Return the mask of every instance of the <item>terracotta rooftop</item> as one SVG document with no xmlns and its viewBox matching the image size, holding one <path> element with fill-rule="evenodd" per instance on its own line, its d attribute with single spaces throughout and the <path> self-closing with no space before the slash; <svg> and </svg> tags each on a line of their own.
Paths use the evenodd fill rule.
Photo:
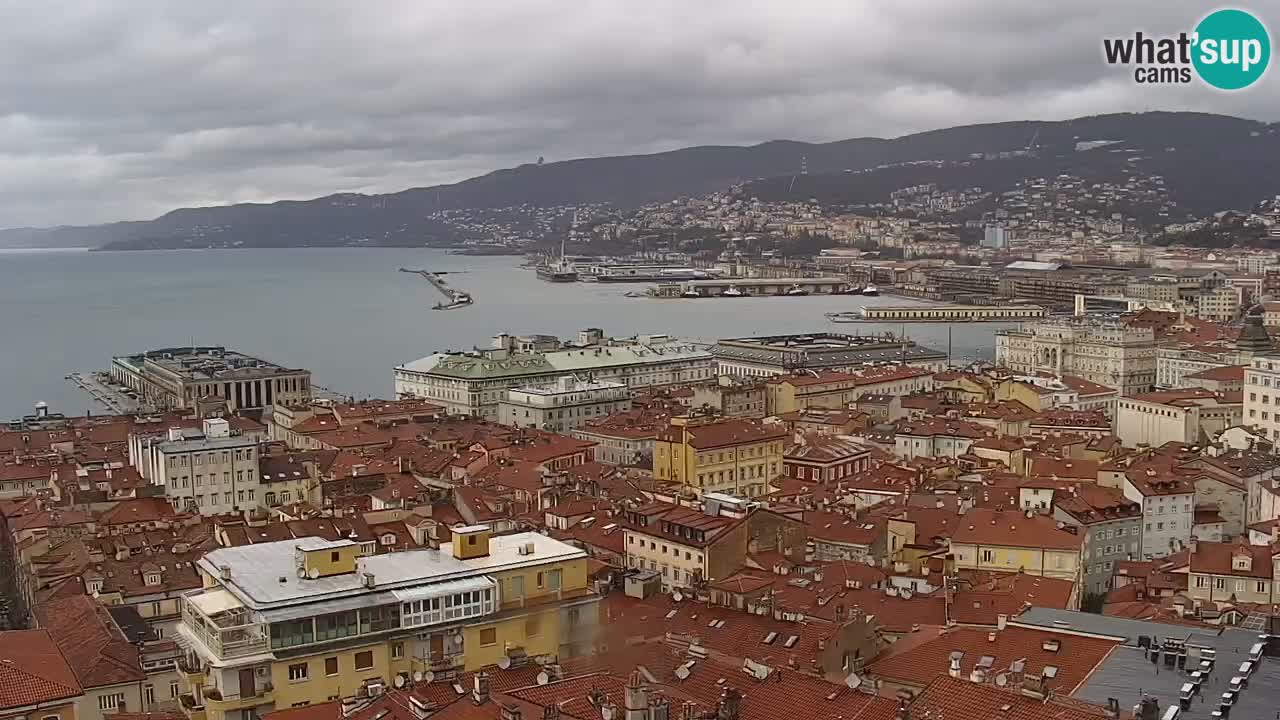
<svg viewBox="0 0 1280 720">
<path fill-rule="evenodd" d="M 1252 545 L 1245 542 L 1197 542 L 1195 550 L 1191 554 L 1190 572 L 1195 573 L 1263 579 L 1272 579 L 1272 549 L 1270 545 L 1260 546 Z M 1248 561 L 1237 564 L 1237 559 Z"/>
<path fill-rule="evenodd" d="M 968 512 L 959 522 L 952 539 L 953 543 L 1014 547 L 1044 548 L 1054 550 L 1079 550 L 1083 541 L 1082 535 L 1058 528 L 1056 521 L 1049 517 L 1037 514 L 1027 517 L 1022 512 L 975 509 Z"/>
<path fill-rule="evenodd" d="M 872 674 L 882 679 L 919 687 L 927 685 L 939 677 L 948 675 L 952 658 L 958 653 L 961 677 L 968 679 L 976 666 L 988 665 L 992 674 L 1015 669 L 1017 660 L 1022 662 L 1022 673 L 1030 675 L 1043 675 L 1047 667 L 1055 667 L 1046 685 L 1061 694 L 1068 694 L 1075 690 L 1121 641 L 1081 636 L 1011 625 L 1002 630 L 996 631 L 968 628 L 953 628 L 934 640 L 899 653 L 892 652 L 871 665 Z"/>
<path fill-rule="evenodd" d="M 70 700 L 83 692 L 73 670 L 47 630 L 16 630 L 0 632 L 0 710 Z"/>
<path fill-rule="evenodd" d="M 141 667 L 139 649 L 121 633 L 105 607 L 92 597 L 85 595 L 43 603 L 36 609 L 36 615 L 41 626 L 47 629 L 71 665 L 81 686 L 85 688 L 94 688 L 141 681 L 147 678 Z"/>
<path fill-rule="evenodd" d="M 1107 720 L 1106 708 L 1070 698 L 1056 697 L 1047 701 L 1039 698 L 1026 696 L 1016 689 L 998 687 L 988 684 L 976 684 L 966 679 L 957 679 L 945 675 L 935 679 L 911 702 L 909 718 L 957 720 Z"/>
<path fill-rule="evenodd" d="M 787 429 L 779 423 L 766 423 L 758 421 L 742 419 L 732 419 L 697 425 L 688 426 L 687 431 L 690 446 L 698 450 L 758 443 L 786 439 L 789 435 Z M 682 443 L 682 428 L 678 426 L 670 426 L 659 433 L 658 439 L 665 442 Z"/>
</svg>

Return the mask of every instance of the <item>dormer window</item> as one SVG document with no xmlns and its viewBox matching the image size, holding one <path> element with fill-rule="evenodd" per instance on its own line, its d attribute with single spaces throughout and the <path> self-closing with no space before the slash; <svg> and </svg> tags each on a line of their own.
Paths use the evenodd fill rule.
<svg viewBox="0 0 1280 720">
<path fill-rule="evenodd" d="M 145 576 L 145 585 L 150 586 L 155 586 L 161 584 L 161 574 L 156 572 L 148 572 Z"/>
<path fill-rule="evenodd" d="M 86 592 L 92 595 L 100 593 L 102 589 L 103 583 L 102 579 L 98 578 L 99 579 L 91 579 L 86 582 Z"/>
<path fill-rule="evenodd" d="M 383 546 L 393 546 L 396 542 L 396 535 L 389 533 L 385 533 L 387 534 L 382 535 L 380 540 Z M 469 537 L 469 540 L 474 540 L 474 537 Z"/>
<path fill-rule="evenodd" d="M 1242 554 L 1233 556 L 1233 570 L 1251 571 L 1252 567 L 1252 560 L 1251 556 Z"/>
</svg>

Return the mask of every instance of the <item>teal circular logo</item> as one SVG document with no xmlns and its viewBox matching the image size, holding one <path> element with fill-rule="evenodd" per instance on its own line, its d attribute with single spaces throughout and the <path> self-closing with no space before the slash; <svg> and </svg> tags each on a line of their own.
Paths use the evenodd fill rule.
<svg viewBox="0 0 1280 720">
<path fill-rule="evenodd" d="M 1266 28 L 1253 14 L 1237 9 L 1222 9 L 1208 15 L 1196 26 L 1192 62 L 1199 76 L 1208 84 L 1221 90 L 1237 90 L 1250 86 L 1264 74 L 1270 58 L 1270 39 Z"/>
</svg>

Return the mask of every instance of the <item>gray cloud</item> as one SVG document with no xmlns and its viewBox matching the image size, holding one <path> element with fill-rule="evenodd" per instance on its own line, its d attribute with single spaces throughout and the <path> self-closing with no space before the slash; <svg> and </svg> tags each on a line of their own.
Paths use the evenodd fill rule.
<svg viewBox="0 0 1280 720">
<path fill-rule="evenodd" d="M 545 0 L 499 3 L 392 0 L 371 4 L 326 0 L 302 3 L 49 0 L 0 4 L 0 226 L 78 223 L 150 217 L 179 206 L 308 197 L 335 192 L 381 192 L 456 180 L 544 155 L 549 159 L 662 150 L 699 143 L 751 143 L 778 138 L 828 140 L 868 135 L 891 136 L 959 124 L 1017 119 L 1056 119 L 1103 112 L 1186 108 L 1277 120 L 1276 72 L 1250 91 L 1226 95 L 1195 85 L 1139 89 L 1125 72 L 1102 64 L 1101 37 L 1187 29 L 1206 11 L 1202 2 L 1120 3 L 1099 0 L 1051 4 L 1021 0 L 876 0 L 652 2 Z M 1267 21 L 1274 12 L 1260 2 L 1243 2 Z"/>
</svg>

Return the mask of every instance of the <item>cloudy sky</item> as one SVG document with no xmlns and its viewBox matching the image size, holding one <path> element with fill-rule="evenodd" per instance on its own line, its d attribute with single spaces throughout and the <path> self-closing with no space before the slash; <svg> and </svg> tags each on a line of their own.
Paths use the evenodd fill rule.
<svg viewBox="0 0 1280 720">
<path fill-rule="evenodd" d="M 532 160 L 652 151 L 705 143 L 753 143 L 776 138 L 826 140 L 865 135 L 891 136 L 967 123 L 1020 119 L 1058 119 L 1100 112 L 1189 108 L 1280 121 L 1280 83 L 1274 70 L 1251 90 L 1227 95 L 1196 86 L 1136 87 L 1129 72 L 1102 63 L 1101 39 L 1143 30 L 1165 34 L 1189 29 L 1209 6 L 1202 1 L 1033 0 L 730 0 L 645 0 L 376 0 L 153 2 L 149 0 L 10 0 L 0 10 L 0 227 L 84 223 L 152 217 L 175 207 L 309 197 L 340 191 L 377 192 L 451 181 Z M 1274 29 L 1280 26 L 1280 9 L 1242 0 Z"/>
</svg>

